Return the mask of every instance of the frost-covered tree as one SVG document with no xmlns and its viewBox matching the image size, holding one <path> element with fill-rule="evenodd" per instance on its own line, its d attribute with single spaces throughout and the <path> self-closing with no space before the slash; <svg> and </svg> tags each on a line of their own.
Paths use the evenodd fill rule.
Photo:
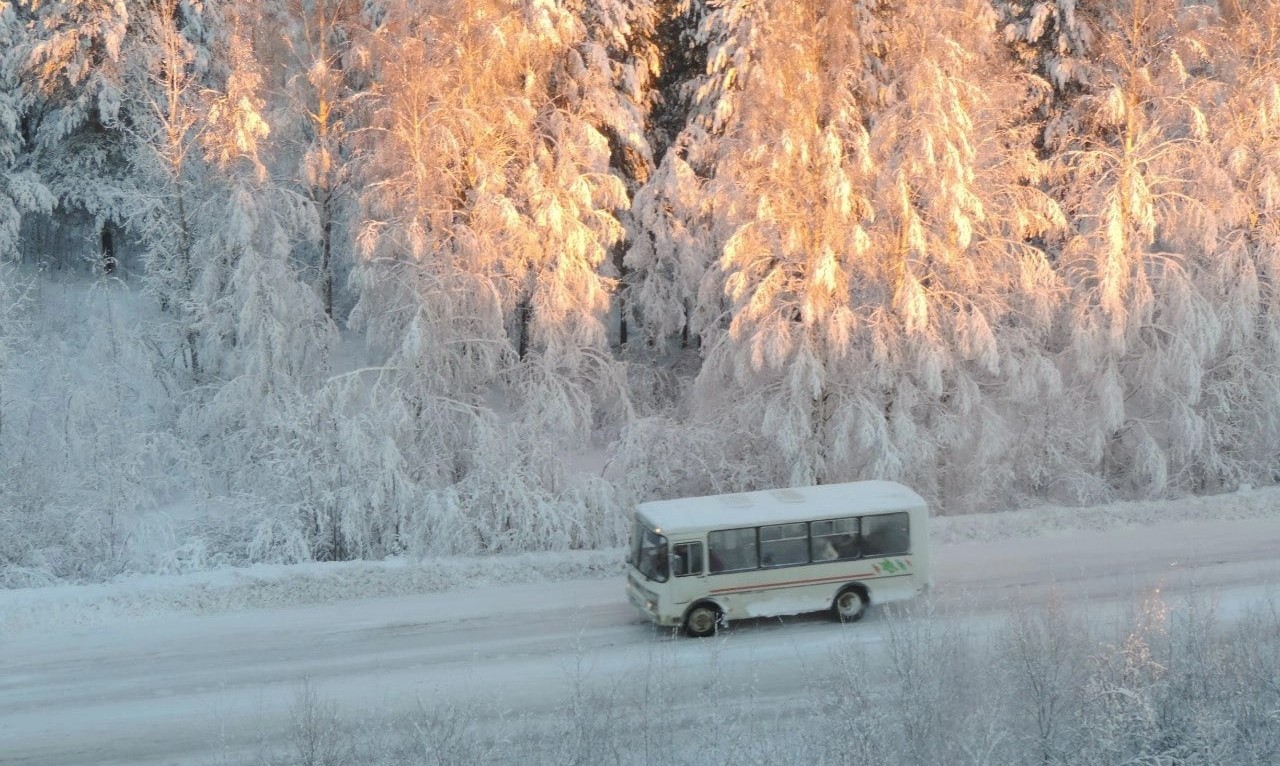
<svg viewBox="0 0 1280 766">
<path fill-rule="evenodd" d="M 0 527 L 0 580 L 9 585 L 35 584 L 63 578 L 107 578 L 133 565 L 141 537 L 134 525 L 137 517 L 187 490 L 186 449 L 173 435 L 172 379 L 153 351 L 148 324 L 139 320 L 148 304 L 115 279 L 83 285 L 74 281 L 45 284 L 7 264 L 0 269 L 0 425 Z"/>
<path fill-rule="evenodd" d="M 610 247 L 622 234 L 614 211 L 626 204 L 622 182 L 609 170 L 609 143 L 593 121 L 614 102 L 608 56 L 589 43 L 581 20 L 554 2 L 529 6 L 498 1 L 442 4 L 427 14 L 408 4 L 392 7 L 383 28 L 385 52 L 379 59 L 380 100 L 365 203 L 369 222 L 362 237 L 366 262 L 359 271 L 360 301 L 353 316 L 395 368 L 389 391 L 405 401 L 400 446 L 421 485 L 469 493 L 483 517 L 483 547 L 517 546 L 524 508 L 548 507 L 534 544 L 573 544 L 596 519 L 569 521 L 571 514 L 585 512 L 562 461 L 590 435 L 603 408 L 625 406 L 616 365 L 609 355 L 604 322 L 613 283 L 601 274 Z M 549 498 L 570 500 L 557 515 Z"/>
<path fill-rule="evenodd" d="M 369 53 L 364 43 L 369 30 L 365 29 L 364 4 L 358 0 L 279 0 L 270 4 L 269 23 L 280 27 L 285 46 L 279 52 L 281 69 L 288 73 L 278 88 L 283 97 L 275 111 L 283 133 L 298 145 L 289 153 L 288 163 L 299 169 L 295 180 L 316 211 L 318 229 L 317 288 L 327 316 L 333 316 L 334 275 L 340 260 L 343 275 L 350 269 L 353 202 L 353 136 L 359 125 L 359 106 Z"/>
<path fill-rule="evenodd" d="M 650 176 L 633 194 L 623 288 L 630 297 L 625 313 L 636 323 L 646 344 L 661 352 L 677 336 L 682 349 L 696 341 L 693 314 L 701 278 L 714 256 L 703 234 L 707 224 L 702 185 L 710 160 L 697 151 L 697 136 L 703 136 L 702 105 L 692 97 L 706 67 L 706 41 L 697 37 L 704 6 L 687 2 L 662 3 L 654 33 L 662 64 L 654 81 L 648 133 L 659 163 Z"/>
<path fill-rule="evenodd" d="M 288 258 L 299 232 L 314 231 L 311 210 L 304 200 L 272 183 L 260 158 L 259 148 L 271 131 L 262 117 L 261 72 L 242 29 L 255 17 L 246 12 L 233 21 L 227 49 L 228 74 L 223 91 L 213 94 L 201 143 L 206 160 L 220 171 L 223 184 L 210 187 L 193 250 L 198 271 L 192 298 L 203 382 L 211 386 L 211 395 L 190 413 L 189 426 L 235 490 L 270 486 L 256 468 L 264 453 L 289 446 L 277 442 L 282 414 L 298 411 L 296 401 L 313 389 L 327 369 L 333 328 L 313 290 L 300 281 Z"/>
<path fill-rule="evenodd" d="M 582 117 L 602 133 L 609 145 L 611 170 L 622 179 L 628 199 L 651 175 L 654 168 L 654 153 L 651 145 L 650 116 L 660 99 L 654 84 L 663 71 L 657 28 L 662 10 L 654 0 L 624 3 L 613 0 L 595 0 L 582 8 L 584 39 L 577 46 L 588 74 L 580 81 Z M 627 205 L 616 210 L 619 221 L 629 234 L 612 245 L 606 272 L 618 280 L 611 313 L 617 317 L 616 341 L 622 347 L 628 343 L 630 334 L 626 255 L 629 237 L 636 229 Z"/>
<path fill-rule="evenodd" d="M 1012 76 L 993 61 L 994 19 L 987 4 L 893 6 L 876 2 L 806 6 L 735 1 L 721 4 L 708 16 L 704 31 L 712 41 L 708 78 L 700 93 L 704 118 L 689 135 L 695 152 L 711 152 L 708 197 L 711 239 L 720 250 L 719 264 L 705 274 L 701 289 L 705 351 L 696 411 L 725 427 L 734 442 L 770 459 L 757 482 L 811 483 L 867 476 L 907 478 L 933 493 L 941 456 L 998 440 L 992 454 L 1011 448 L 1000 427 L 982 431 L 1000 407 L 984 400 L 983 389 L 1005 376 L 1026 376 L 1031 366 L 1006 363 L 997 330 L 1011 314 L 1015 294 L 1054 289 L 1042 254 L 1026 241 L 1061 224 L 1061 213 L 1030 184 L 1041 171 L 1019 122 L 1035 104 L 1025 89 L 1001 83 Z M 724 321 L 717 321 L 716 307 L 728 304 Z"/>
<path fill-rule="evenodd" d="M 209 106 L 205 80 L 212 56 L 205 31 L 221 21 L 218 15 L 176 0 L 155 0 L 143 8 L 128 50 L 126 76 L 128 87 L 126 103 L 131 116 L 125 129 L 132 172 L 123 205 L 126 223 L 135 236 L 144 243 L 147 287 L 175 320 L 175 337 L 183 346 L 187 369 L 199 374 L 199 359 L 192 304 L 197 267 L 193 260 L 206 169 L 200 155 L 199 138 Z"/>
<path fill-rule="evenodd" d="M 1164 492 L 1176 474 L 1205 455 L 1205 417 L 1199 406 L 1201 377 L 1219 328 L 1195 276 L 1207 253 L 1203 225 L 1214 226 L 1200 182 L 1212 166 L 1206 158 L 1211 82 L 1208 78 L 1205 9 L 1170 0 L 1134 0 L 1097 8 L 1090 90 L 1067 105 L 1050 130 L 1052 149 L 1061 172 L 1058 195 L 1073 225 L 1062 247 L 1058 267 L 1071 288 L 1070 346 L 1063 359 L 1070 400 L 1093 416 L 1077 420 L 1080 460 L 1089 475 L 1113 488 L 1150 493 Z"/>
<path fill-rule="evenodd" d="M 1225 85 L 1222 106 L 1207 112 L 1218 173 L 1203 172 L 1218 186 L 1205 185 L 1206 215 L 1196 221 L 1187 239 L 1202 238 L 1208 256 L 1198 269 L 1197 282 L 1211 315 L 1204 323 L 1217 330 L 1209 340 L 1216 341 L 1198 382 L 1203 392 L 1197 409 L 1204 415 L 1196 466 L 1179 484 L 1196 492 L 1231 487 L 1243 482 L 1272 482 L 1277 475 L 1273 457 L 1280 449 L 1280 267 L 1280 8 L 1273 3 L 1234 0 L 1224 4 L 1223 35 L 1214 42 L 1214 65 Z"/>
<path fill-rule="evenodd" d="M 12 6 L 6 2 L 0 2 L 0 261 L 9 261 L 17 258 L 19 229 L 22 214 L 27 211 L 49 212 L 53 203 L 52 196 L 36 174 L 24 166 L 23 157 L 27 146 L 21 131 L 23 117 L 20 91 L 16 75 L 18 63 L 15 51 L 19 49 L 24 31 Z"/>
<path fill-rule="evenodd" d="M 33 166 L 66 213 L 90 216 L 96 228 L 121 220 L 121 188 L 127 168 L 117 127 L 124 116 L 122 109 L 125 91 L 123 51 L 127 43 L 132 3 L 125 0 L 68 0 L 64 2 L 23 4 L 17 9 L 26 32 L 8 56 L 13 71 L 22 84 L 20 105 L 24 131 L 29 136 Z"/>
<path fill-rule="evenodd" d="M 692 315 L 704 274 L 715 257 L 704 233 L 707 223 L 703 192 L 704 180 L 677 148 L 669 152 L 648 181 L 635 192 L 631 213 L 633 228 L 625 261 L 627 268 L 627 290 L 631 300 L 627 308 L 645 341 L 663 350 L 677 337 L 681 347 L 689 347 L 696 339 L 691 332 L 695 319 Z"/>
<path fill-rule="evenodd" d="M 1014 414 L 1053 392 L 1054 381 L 1038 348 L 1050 324 L 1059 288 L 1041 249 L 1033 244 L 1063 225 L 1062 212 L 1039 188 L 1045 170 L 1033 152 L 1035 133 L 1029 124 L 1046 91 L 1041 80 L 1014 72 L 996 40 L 997 22 L 987 2 L 931 6 L 925 3 L 900 10 L 881 4 L 875 7 L 882 33 L 871 41 L 876 55 L 860 90 L 871 109 L 869 148 L 874 175 L 870 194 L 875 220 L 867 225 L 877 285 L 871 295 L 871 328 L 859 345 L 872 349 L 860 373 L 887 426 L 874 441 L 866 439 L 867 429 L 882 429 L 880 422 L 863 419 L 848 422 L 864 455 L 883 454 L 890 464 L 861 461 L 867 474 L 896 473 L 891 461 L 902 460 L 903 477 L 956 504 L 1009 497 L 1017 481 L 1014 443 L 1022 426 Z M 917 56 L 914 45 L 923 38 L 930 53 Z"/>
<path fill-rule="evenodd" d="M 1079 9 L 1077 0 L 997 0 L 993 5 L 1003 25 L 1003 36 L 1015 49 L 1020 59 L 1034 72 L 1045 78 L 1058 93 L 1073 93 L 1090 85 L 1092 79 L 1089 55 L 1094 32 L 1087 22 L 1087 11 Z"/>
<path fill-rule="evenodd" d="M 855 298 L 849 274 L 871 246 L 863 225 L 872 215 L 864 180 L 869 169 L 868 140 L 861 106 L 850 86 L 864 74 L 866 43 L 858 34 L 870 32 L 865 5 L 806 6 L 745 2 L 724 4 L 709 15 L 703 29 L 720 37 L 712 44 L 703 98 L 715 99 L 706 124 L 706 140 L 714 138 L 715 161 L 708 189 L 721 263 L 704 276 L 717 290 L 703 290 L 704 312 L 720 303 L 714 293 L 723 290 L 730 304 L 728 324 L 708 323 L 702 331 L 708 354 L 700 376 L 699 412 L 729 419 L 745 415 L 747 421 L 729 426 L 734 439 L 749 438 L 763 454 L 769 441 L 777 444 L 776 462 L 763 472 L 767 483 L 806 484 L 831 480 L 841 470 L 832 463 L 828 408 L 838 407 L 829 369 L 849 351 Z M 726 388 L 740 395 L 723 397 Z"/>
<path fill-rule="evenodd" d="M 14 391 L 19 379 L 16 368 L 19 351 L 18 343 L 24 333 L 23 312 L 26 294 L 26 281 L 18 278 L 15 266 L 6 258 L 0 258 L 0 480 L 0 500 L 10 511 L 5 516 L 13 517 L 22 502 L 20 498 L 22 484 L 19 480 L 23 473 L 24 464 L 35 458 L 25 443 L 14 420 L 24 408 L 18 408 Z M 13 549 L 21 547 L 19 530 L 10 530 L 11 543 L 9 548 L 0 554 L 0 558 L 14 558 Z"/>
<path fill-rule="evenodd" d="M 945 446 L 938 469 L 940 490 L 965 502 L 1010 502 L 1027 494 L 1042 496 L 1064 466 L 1053 428 L 1063 389 L 1053 350 L 1065 292 L 1048 247 L 1066 228 L 1066 219 L 1059 205 L 1046 193 L 1049 166 L 1036 151 L 1048 87 L 1043 78 L 1020 69 L 997 45 L 977 67 L 984 94 L 972 107 L 973 189 L 983 213 L 974 219 L 967 266 L 956 270 L 952 280 L 970 305 L 951 312 L 942 334 L 957 360 L 933 423 Z"/>
<path fill-rule="evenodd" d="M 588 119 L 596 103 L 595 89 L 609 87 L 608 61 L 597 54 L 589 63 L 576 46 L 584 34 L 581 25 L 570 13 L 551 5 L 522 9 L 495 2 L 467 7 L 448 6 L 422 19 L 391 39 L 397 48 L 380 73 L 387 92 L 379 150 L 373 172 L 382 176 L 369 200 L 380 207 L 366 238 L 372 246 L 387 228 L 381 220 L 394 220 L 396 236 L 406 236 L 416 258 L 453 249 L 460 254 L 445 260 L 490 282 L 485 290 L 498 300 L 518 355 L 524 359 L 536 350 L 559 355 L 601 334 L 599 315 L 606 303 L 609 283 L 596 273 L 605 247 L 622 234 L 611 211 L 625 203 L 620 182 L 608 173 L 608 144 Z M 442 75 L 436 81 L 418 85 L 412 72 L 425 68 Z M 460 50 L 424 49 L 420 37 L 431 43 L 448 42 Z M 431 107 L 437 116 L 429 122 L 419 110 Z M 478 19 L 455 28 L 459 16 Z M 474 86 L 487 78 L 493 82 L 487 89 Z"/>
</svg>

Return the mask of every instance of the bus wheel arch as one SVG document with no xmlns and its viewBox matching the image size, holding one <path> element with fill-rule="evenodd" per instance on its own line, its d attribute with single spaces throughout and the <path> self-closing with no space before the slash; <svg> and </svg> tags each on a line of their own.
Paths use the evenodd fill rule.
<svg viewBox="0 0 1280 766">
<path fill-rule="evenodd" d="M 683 622 L 684 631 L 689 637 L 699 638 L 711 636 L 719 629 L 723 627 L 725 620 L 723 607 L 711 600 L 703 600 L 694 603 L 686 612 Z"/>
<path fill-rule="evenodd" d="M 841 588 L 832 604 L 832 610 L 837 619 L 843 622 L 856 622 L 864 617 L 870 602 L 869 592 L 865 585 L 858 583 L 850 583 Z"/>
</svg>

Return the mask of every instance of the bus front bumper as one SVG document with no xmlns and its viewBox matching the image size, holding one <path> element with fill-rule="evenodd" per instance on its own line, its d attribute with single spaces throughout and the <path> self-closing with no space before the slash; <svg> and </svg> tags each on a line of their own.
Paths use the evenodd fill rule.
<svg viewBox="0 0 1280 766">
<path fill-rule="evenodd" d="M 660 625 L 670 625 L 678 623 L 678 618 L 674 621 L 662 618 L 659 608 L 659 595 L 646 588 L 631 575 L 627 580 L 627 592 L 629 601 L 643 614 L 649 619 Z"/>
</svg>

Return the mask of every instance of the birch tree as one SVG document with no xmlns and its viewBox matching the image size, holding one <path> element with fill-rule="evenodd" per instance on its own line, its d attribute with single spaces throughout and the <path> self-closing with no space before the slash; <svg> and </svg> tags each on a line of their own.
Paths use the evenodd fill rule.
<svg viewBox="0 0 1280 766">
<path fill-rule="evenodd" d="M 719 135 L 714 176 L 709 184 L 721 253 L 720 268 L 706 277 L 721 286 L 730 303 L 731 320 L 727 327 L 709 326 L 703 337 L 709 349 L 699 381 L 702 386 L 701 409 L 761 419 L 735 428 L 735 439 L 751 432 L 778 443 L 778 464 L 769 467 L 769 481 L 803 484 L 827 482 L 840 470 L 828 464 L 834 445 L 826 429 L 832 397 L 826 360 L 838 361 L 847 349 L 853 320 L 848 269 L 866 255 L 870 242 L 863 225 L 872 215 L 861 174 L 869 170 L 868 141 L 860 106 L 849 92 L 850 79 L 860 77 L 866 43 L 854 35 L 868 27 L 851 23 L 854 13 L 869 21 L 865 6 L 804 8 L 753 3 L 726 3 L 708 16 L 707 26 L 723 28 L 723 38 L 712 48 L 704 97 L 714 95 L 716 105 L 709 118 L 709 133 Z M 714 391 L 727 385 L 741 392 L 741 398 Z"/>
<path fill-rule="evenodd" d="M 1057 381 L 1041 351 L 1061 292 L 1039 243 L 1065 225 L 1062 211 L 1041 190 L 1046 167 L 1035 157 L 1033 119 L 1048 91 L 1042 80 L 1015 71 L 996 41 L 998 20 L 987 2 L 894 8 L 878 5 L 884 31 L 875 49 L 885 68 L 871 67 L 862 88 L 863 100 L 874 105 L 870 132 L 875 220 L 869 227 L 879 292 L 865 343 L 872 351 L 863 369 L 875 371 L 870 389 L 888 427 L 876 441 L 861 440 L 861 451 L 901 455 L 907 478 L 957 505 L 1010 498 L 1019 482 L 1015 442 L 1024 425 L 1016 419 L 1031 404 L 1053 396 Z M 862 418 L 847 425 L 862 434 L 874 422 Z M 918 40 L 926 40 L 927 56 L 916 55 Z M 870 476 L 895 469 L 871 465 Z"/>
<path fill-rule="evenodd" d="M 200 361 L 193 304 L 197 266 L 193 261 L 206 173 L 198 145 L 209 103 L 205 84 L 212 56 L 200 30 L 222 23 L 218 14 L 172 0 L 153 0 L 142 9 L 128 53 L 126 103 L 132 116 L 124 130 L 129 138 L 128 157 L 133 170 L 123 207 L 127 226 L 145 243 L 146 283 L 162 308 L 173 315 L 176 341 L 183 350 L 186 370 L 199 377 Z"/>
<path fill-rule="evenodd" d="M 303 231 L 315 231 L 306 201 L 270 182 L 259 151 L 271 130 L 262 117 L 261 72 L 241 26 L 254 17 L 235 17 L 226 50 L 229 70 L 224 89 L 211 95 L 207 127 L 201 137 L 205 160 L 218 169 L 225 181 L 202 213 L 200 236 L 193 245 L 199 270 L 194 296 L 203 380 L 211 386 L 211 396 L 192 412 L 187 426 L 200 439 L 213 464 L 222 468 L 233 489 L 240 480 L 248 487 L 271 486 L 267 478 L 254 472 L 267 451 L 289 447 L 276 441 L 283 428 L 278 418 L 297 410 L 296 401 L 313 388 L 326 370 L 333 329 L 313 291 L 299 281 L 288 260 L 295 238 Z"/>
<path fill-rule="evenodd" d="M 343 275 L 350 270 L 353 211 L 352 137 L 358 125 L 359 77 L 370 56 L 364 42 L 363 4 L 358 0 L 283 0 L 272 4 L 271 22 L 281 28 L 287 54 L 279 64 L 289 73 L 281 89 L 285 108 L 277 110 L 298 144 L 298 183 L 317 213 L 317 290 L 327 315 L 333 317 L 335 263 L 341 255 Z"/>
</svg>

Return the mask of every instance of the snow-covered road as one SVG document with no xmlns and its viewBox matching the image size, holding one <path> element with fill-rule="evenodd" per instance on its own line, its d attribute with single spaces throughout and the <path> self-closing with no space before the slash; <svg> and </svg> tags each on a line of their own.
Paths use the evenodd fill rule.
<svg viewBox="0 0 1280 766">
<path fill-rule="evenodd" d="M 304 682 L 346 714 L 409 710 L 441 700 L 524 713 L 562 704 L 569 689 L 630 684 L 653 668 L 656 652 L 686 675 L 718 674 L 727 679 L 749 679 L 753 691 L 783 696 L 805 689 L 805 682 L 843 643 L 882 641 L 888 620 L 876 609 L 859 625 L 843 626 L 815 616 L 739 623 L 716 639 L 693 642 L 641 623 L 624 597 L 621 577 L 483 587 L 420 595 L 343 600 L 304 606 L 247 609 L 210 614 L 175 613 L 12 629 L 0 638 L 0 763 L 12 766 L 95 764 L 202 764 L 238 761 L 262 741 L 280 738 Z M 1213 598 L 1223 617 L 1280 589 L 1280 518 L 1257 518 L 1229 521 L 1198 521 L 1102 532 L 1075 532 L 1018 540 L 956 543 L 935 547 L 936 587 L 921 605 L 976 626 L 1001 624 L 1011 605 L 1058 595 L 1095 624 L 1117 614 L 1156 587 L 1175 599 L 1194 590 Z"/>
</svg>

